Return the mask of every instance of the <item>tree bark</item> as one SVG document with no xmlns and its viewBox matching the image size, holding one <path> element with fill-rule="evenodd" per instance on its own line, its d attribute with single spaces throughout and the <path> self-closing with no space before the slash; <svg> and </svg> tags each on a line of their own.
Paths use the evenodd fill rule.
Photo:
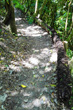
<svg viewBox="0 0 73 110">
<path fill-rule="evenodd" d="M 5 7 L 7 12 L 5 20 L 2 22 L 6 25 L 9 25 L 10 23 L 10 27 L 12 32 L 13 33 L 17 34 L 17 29 L 15 23 L 15 17 L 14 12 L 14 8 L 11 3 L 11 0 L 9 0 L 7 3 L 7 0 L 5 0 Z"/>
</svg>

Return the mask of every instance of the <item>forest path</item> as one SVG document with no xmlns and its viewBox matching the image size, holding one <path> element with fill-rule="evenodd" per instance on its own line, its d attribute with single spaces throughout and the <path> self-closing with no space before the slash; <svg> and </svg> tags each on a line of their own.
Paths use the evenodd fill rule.
<svg viewBox="0 0 73 110">
<path fill-rule="evenodd" d="M 24 19 L 22 14 L 19 10 L 15 10 L 16 18 L 16 22 L 18 33 L 18 37 L 16 37 L 12 40 L 13 44 L 8 42 L 9 50 L 12 54 L 12 58 L 11 59 L 11 54 L 8 53 L 7 57 L 6 55 L 6 62 L 7 60 L 6 67 L 6 71 L 5 69 L 3 74 L 3 71 L 0 78 L 1 86 L 3 86 L 4 87 L 0 87 L 1 92 L 5 94 L 1 95 L 0 96 L 0 102 L 1 108 L 0 110 L 4 109 L 5 110 L 58 110 L 58 105 L 56 93 L 56 71 L 55 73 L 57 62 L 57 53 L 55 48 L 53 47 L 51 39 L 47 32 L 44 31 L 40 26 L 33 24 L 28 24 Z M 61 109 L 62 110 L 60 107 L 59 110 Z M 3 100 L 1 99 L 4 98 Z M 5 42 L 7 42 L 6 40 Z M 8 66 L 7 64 L 8 62 Z M 3 67 L 2 68 L 3 70 Z"/>
<path fill-rule="evenodd" d="M 20 92 L 18 96 L 19 96 L 19 100 L 21 104 L 19 107 L 17 106 L 13 109 L 16 110 L 24 110 L 22 109 L 29 110 L 57 110 L 56 106 L 57 102 L 56 91 L 54 85 L 55 87 L 56 79 L 56 75 L 55 71 L 56 69 L 57 53 L 55 48 L 53 48 L 52 42 L 49 34 L 43 30 L 40 26 L 33 24 L 29 24 L 24 20 L 20 17 L 22 16 L 20 12 L 16 10 L 16 21 L 19 38 L 17 40 L 17 53 L 21 54 L 22 58 L 21 57 L 20 64 L 22 69 L 20 70 L 19 79 L 18 85 L 26 85 L 26 88 L 22 87 L 24 88 L 20 89 Z"/>
</svg>

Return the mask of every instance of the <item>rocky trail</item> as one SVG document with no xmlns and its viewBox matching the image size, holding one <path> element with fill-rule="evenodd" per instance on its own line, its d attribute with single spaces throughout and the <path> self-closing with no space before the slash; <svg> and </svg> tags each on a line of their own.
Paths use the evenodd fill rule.
<svg viewBox="0 0 73 110">
<path fill-rule="evenodd" d="M 19 10 L 15 10 L 15 17 L 18 34 L 18 36 L 12 36 L 5 30 L 6 31 L 2 30 L 1 32 L 4 37 L 4 39 L 1 39 L 0 42 L 0 60 L 1 58 L 0 65 L 0 110 L 63 110 L 57 101 L 56 90 L 56 73 L 57 57 L 57 53 L 55 48 L 52 43 L 51 38 L 52 37 L 39 26 L 35 24 L 28 24 L 26 20 L 24 19 L 22 14 Z"/>
</svg>

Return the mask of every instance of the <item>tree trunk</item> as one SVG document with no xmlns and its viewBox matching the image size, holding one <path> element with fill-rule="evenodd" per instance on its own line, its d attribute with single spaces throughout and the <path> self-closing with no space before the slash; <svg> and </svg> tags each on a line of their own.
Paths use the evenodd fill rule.
<svg viewBox="0 0 73 110">
<path fill-rule="evenodd" d="M 72 30 L 73 26 L 73 11 L 72 14 L 72 22 L 70 28 L 68 32 L 68 36 L 69 36 Z"/>
<path fill-rule="evenodd" d="M 38 4 L 38 0 L 36 0 L 35 7 L 35 14 L 37 12 Z"/>
<path fill-rule="evenodd" d="M 51 20 L 52 18 L 51 23 L 51 27 L 55 28 L 54 27 L 55 21 L 56 20 L 57 8 L 57 4 L 55 3 L 54 2 L 53 7 L 51 10 Z"/>
<path fill-rule="evenodd" d="M 5 7 L 7 12 L 5 20 L 2 22 L 6 25 L 9 25 L 10 23 L 10 27 L 12 32 L 13 33 L 17 34 L 17 29 L 16 28 L 15 21 L 14 8 L 11 3 L 11 0 L 9 0 L 9 2 L 6 1 L 8 0 L 5 0 Z"/>
<path fill-rule="evenodd" d="M 66 21 L 65 26 L 65 36 L 67 36 L 67 31 L 68 19 L 70 6 L 72 2 L 72 0 L 71 0 L 69 4 L 68 5 L 68 9 Z"/>
<path fill-rule="evenodd" d="M 40 9 L 37 9 L 36 13 L 34 14 L 33 19 L 35 19 L 35 17 L 39 14 L 40 14 L 39 18 L 41 16 L 42 10 L 46 4 L 47 2 L 47 0 L 44 0 L 42 5 Z"/>
</svg>

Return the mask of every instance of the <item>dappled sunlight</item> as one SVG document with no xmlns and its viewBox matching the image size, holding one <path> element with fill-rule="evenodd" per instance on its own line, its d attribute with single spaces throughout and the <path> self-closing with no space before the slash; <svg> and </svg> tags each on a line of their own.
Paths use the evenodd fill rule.
<svg viewBox="0 0 73 110">
<path fill-rule="evenodd" d="M 13 55 L 17 53 L 15 51 L 11 51 L 9 52 L 13 54 Z"/>
<path fill-rule="evenodd" d="M 47 35 L 48 33 L 41 30 L 42 29 L 38 26 L 33 26 L 35 25 L 31 26 L 30 26 L 25 29 L 25 33 L 26 35 L 30 35 L 34 37 L 42 36 L 43 35 Z M 39 29 L 40 29 L 40 30 L 39 31 Z"/>
<path fill-rule="evenodd" d="M 50 102 L 49 98 L 43 95 L 44 96 L 42 96 L 39 98 L 32 99 L 34 100 L 28 104 L 24 102 L 23 101 L 21 106 L 24 108 L 33 109 L 34 107 L 38 108 L 42 108 L 44 106 L 42 105 L 49 107 L 51 106 L 51 102 Z"/>
<path fill-rule="evenodd" d="M 21 63 L 21 64 L 28 68 L 34 68 L 35 66 L 39 66 L 40 63 L 42 67 L 42 63 L 43 64 L 45 65 L 43 66 L 45 66 L 47 62 L 43 62 L 45 63 L 42 62 L 42 59 L 46 60 L 46 59 L 49 55 L 50 50 L 48 48 L 44 48 L 44 49 L 39 50 L 41 51 L 37 50 L 34 50 L 34 53 L 27 58 L 26 60 L 22 60 Z"/>
<path fill-rule="evenodd" d="M 22 61 L 21 64 L 26 67 L 29 68 L 33 68 L 34 66 L 28 62 L 26 61 Z"/>
<path fill-rule="evenodd" d="M 27 95 L 27 97 L 31 96 L 31 93 L 22 92 L 24 93 L 21 92 L 25 98 Z"/>
<path fill-rule="evenodd" d="M 45 73 L 48 72 L 50 72 L 52 69 L 51 65 L 50 67 L 46 66 L 45 69 Z"/>
<path fill-rule="evenodd" d="M 44 49 L 46 48 L 42 49 L 41 49 L 39 54 L 34 55 L 39 59 L 42 60 L 40 59 L 44 59 L 49 56 L 49 49 L 48 48 Z M 47 50 L 47 51 L 46 52 L 46 50 Z"/>
<path fill-rule="evenodd" d="M 20 35 L 22 34 L 23 36 L 27 36 L 38 37 L 40 36 L 41 37 L 49 34 L 47 32 L 42 30 L 41 27 L 33 24 L 34 25 L 29 26 L 24 23 L 24 20 L 22 25 L 21 23 L 20 25 L 20 23 L 22 19 L 23 18 L 18 17 L 20 18 L 15 18 L 15 19 L 17 23 L 17 31 L 22 33 Z"/>
<path fill-rule="evenodd" d="M 32 103 L 34 106 L 39 107 L 41 106 L 40 99 L 35 99 Z"/>
<path fill-rule="evenodd" d="M 50 51 L 50 49 L 48 48 L 43 48 L 45 49 L 41 49 L 41 53 L 43 56 L 44 57 L 48 55 L 49 55 Z"/>
<path fill-rule="evenodd" d="M 1 65 L 0 68 L 1 70 L 5 70 L 5 66 L 3 65 Z"/>
<path fill-rule="evenodd" d="M 21 107 L 24 108 L 28 109 L 32 109 L 33 107 L 32 103 L 26 104 L 22 103 Z"/>
<path fill-rule="evenodd" d="M 18 32 L 21 32 L 22 35 L 30 36 L 34 37 L 38 37 L 41 36 L 39 37 L 46 35 L 48 35 L 48 33 L 44 31 L 43 32 L 40 26 L 33 25 L 31 26 L 24 26 L 27 24 L 23 24 L 21 25 L 20 25 L 16 28 L 18 28 Z M 26 29 L 26 27 L 27 27 L 27 28 Z"/>
<path fill-rule="evenodd" d="M 29 61 L 31 64 L 38 65 L 39 64 L 39 60 L 37 58 L 31 57 L 30 59 L 29 57 Z"/>
<path fill-rule="evenodd" d="M 22 18 L 15 18 L 15 21 L 19 21 L 23 19 Z"/>
<path fill-rule="evenodd" d="M 50 62 L 57 62 L 57 52 L 53 52 L 50 58 Z"/>
<path fill-rule="evenodd" d="M 18 54 L 17 56 L 15 51 L 10 51 L 10 52 L 13 56 L 15 60 L 13 60 L 12 59 L 11 64 L 10 63 L 8 68 L 14 71 L 16 71 L 20 72 L 23 66 L 24 69 L 25 67 L 29 69 L 31 69 L 35 68 L 35 66 L 39 67 L 40 65 L 42 68 L 45 67 L 44 72 L 49 72 L 53 69 L 50 64 L 50 62 L 53 63 L 57 61 L 57 54 L 55 50 L 51 50 L 51 48 L 47 47 L 44 48 L 44 47 L 41 49 L 42 48 L 38 49 L 32 48 L 33 54 L 28 56 L 26 59 L 25 57 L 23 53 L 24 52 L 18 52 Z M 3 66 L 1 67 L 0 67 L 2 70 L 6 67 Z M 2 57 L 1 57 L 2 60 L 6 58 Z M 47 58 L 48 56 L 48 60 L 46 60 Z M 43 59 L 44 61 L 45 62 L 42 61 Z M 21 59 L 20 57 L 21 55 Z"/>
<path fill-rule="evenodd" d="M 34 68 L 35 66 L 39 66 L 40 65 L 41 67 L 45 67 L 45 68 L 44 72 L 48 72 L 52 70 L 52 67 L 50 67 L 50 61 L 51 63 L 56 62 L 57 58 L 56 52 L 54 52 L 49 48 L 45 48 L 38 50 L 34 48 L 31 50 L 33 50 L 33 54 L 28 56 L 26 59 L 21 58 L 23 59 L 21 61 L 21 59 L 18 61 L 11 61 L 11 65 L 9 65 L 10 70 L 11 69 L 14 69 L 16 71 L 20 71 L 21 67 L 20 69 L 20 65 L 24 66 L 22 67 L 31 68 L 31 69 Z M 23 56 L 24 55 L 20 55 L 20 51 L 18 56 L 17 54 L 17 58 L 19 59 L 19 56 Z M 48 61 L 47 62 L 46 58 L 49 57 Z M 44 63 L 41 61 L 44 60 Z M 13 54 L 15 53 L 13 52 L 12 52 Z"/>
<path fill-rule="evenodd" d="M 11 61 L 11 64 L 18 65 L 19 65 L 21 64 L 17 61 Z"/>
<path fill-rule="evenodd" d="M 5 50 L 5 48 L 8 49 L 8 46 L 4 43 L 0 41 L 0 45 L 2 48 L 3 46 Z"/>
<path fill-rule="evenodd" d="M 57 54 L 55 50 L 51 50 L 50 48 L 45 48 L 38 50 L 34 48 L 35 49 L 31 49 L 33 50 L 33 54 L 28 56 L 26 59 L 21 58 L 23 59 L 22 60 L 20 59 L 21 60 L 15 61 L 11 61 L 11 65 L 9 65 L 9 68 L 15 70 L 13 71 L 17 71 L 20 72 L 22 68 L 20 67 L 31 69 L 33 69 L 37 66 L 38 69 L 40 65 L 40 67 L 45 69 L 42 71 L 41 69 L 39 72 L 40 74 L 44 74 L 42 73 L 46 72 L 44 73 L 49 72 L 56 69 L 53 69 L 57 67 L 55 65 L 54 68 L 52 67 L 50 63 L 56 64 L 55 63 L 57 59 Z M 24 55 L 20 55 L 20 51 L 18 57 L 17 55 L 18 59 L 19 59 L 19 56 L 23 56 Z M 47 58 L 48 56 L 48 60 L 46 60 Z M 45 62 L 42 61 L 43 59 L 44 61 Z"/>
<path fill-rule="evenodd" d="M 34 48 L 32 49 L 34 53 L 39 53 L 41 51 L 39 50 Z"/>
<path fill-rule="evenodd" d="M 1 60 L 5 60 L 5 57 L 1 57 Z"/>
<path fill-rule="evenodd" d="M 11 95 L 10 93 L 11 96 L 15 96 L 19 94 L 19 92 L 17 91 L 11 91 Z"/>
<path fill-rule="evenodd" d="M 22 69 L 18 66 L 14 65 L 10 64 L 12 65 L 9 65 L 9 68 L 15 71 L 16 71 L 20 72 L 21 70 Z"/>
</svg>

